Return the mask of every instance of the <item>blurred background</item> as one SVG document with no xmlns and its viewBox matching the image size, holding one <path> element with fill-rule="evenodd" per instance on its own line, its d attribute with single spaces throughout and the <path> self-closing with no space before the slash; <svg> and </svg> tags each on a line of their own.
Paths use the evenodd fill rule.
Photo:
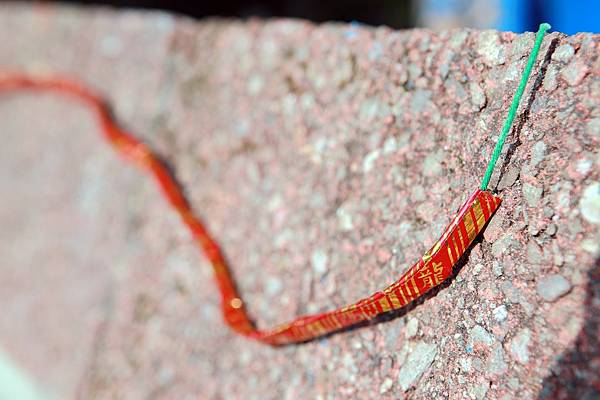
<svg viewBox="0 0 600 400">
<path fill-rule="evenodd" d="M 371 25 L 385 25 L 397 29 L 417 27 L 426 27 L 438 29 L 454 27 L 491 28 L 513 32 L 536 31 L 540 21 L 550 22 L 555 30 L 570 34 L 578 32 L 600 32 L 600 1 L 596 0 L 375 0 L 368 1 L 364 0 L 223 0 L 219 1 L 117 0 L 83 0 L 75 3 L 106 4 L 122 7 L 146 8 L 168 10 L 199 18 L 208 16 L 257 17 L 289 17 L 302 18 L 318 22 L 335 20 L 348 22 L 355 21 Z"/>
</svg>

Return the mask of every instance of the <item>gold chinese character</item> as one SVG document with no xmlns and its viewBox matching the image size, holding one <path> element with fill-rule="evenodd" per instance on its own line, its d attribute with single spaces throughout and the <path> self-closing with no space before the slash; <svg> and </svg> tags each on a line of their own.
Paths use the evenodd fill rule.
<svg viewBox="0 0 600 400">
<path fill-rule="evenodd" d="M 426 290 L 434 286 L 435 285 L 433 279 L 431 272 L 429 269 L 425 269 L 427 270 L 420 271 L 418 276 L 421 280 L 424 286 L 425 291 Z"/>
<path fill-rule="evenodd" d="M 434 261 L 433 266 L 435 280 L 435 284 L 437 285 L 440 284 L 443 280 L 443 267 L 441 262 L 439 263 L 435 263 Z"/>
</svg>

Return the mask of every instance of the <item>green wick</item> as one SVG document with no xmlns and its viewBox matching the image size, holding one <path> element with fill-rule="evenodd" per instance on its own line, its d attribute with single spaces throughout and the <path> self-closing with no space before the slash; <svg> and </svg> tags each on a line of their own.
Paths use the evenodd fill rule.
<svg viewBox="0 0 600 400">
<path fill-rule="evenodd" d="M 507 117 L 504 123 L 501 134 L 499 138 L 487 167 L 484 177 L 481 184 L 481 190 L 486 190 L 488 185 L 496 163 L 502 150 L 504 143 L 512 125 L 515 116 L 523 93 L 524 91 L 539 51 L 544 36 L 547 30 L 551 28 L 550 24 L 546 23 L 542 23 L 539 27 L 536 37 L 535 43 L 524 71 L 523 72 L 520 83 L 515 94 Z"/>
</svg>

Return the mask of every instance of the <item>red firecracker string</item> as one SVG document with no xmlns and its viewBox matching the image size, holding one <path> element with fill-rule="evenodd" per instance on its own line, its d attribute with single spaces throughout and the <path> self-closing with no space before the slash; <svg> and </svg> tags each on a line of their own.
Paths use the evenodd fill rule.
<svg viewBox="0 0 600 400">
<path fill-rule="evenodd" d="M 238 293 L 224 256 L 216 241 L 209 233 L 199 217 L 195 215 L 176 181 L 157 155 L 150 147 L 117 125 L 107 105 L 100 96 L 84 85 L 67 78 L 55 77 L 38 77 L 16 73 L 0 73 L 0 91 L 29 90 L 58 92 L 77 98 L 95 112 L 104 138 L 115 148 L 117 152 L 149 174 L 160 188 L 163 196 L 185 223 L 197 244 L 213 266 L 215 279 L 221 295 L 222 313 L 227 324 L 235 331 L 247 337 L 273 345 L 277 345 L 307 341 L 372 319 L 377 316 L 406 306 L 446 280 L 452 273 L 454 266 L 467 250 L 500 205 L 501 200 L 486 189 L 496 161 L 511 125 L 545 32 L 551 26 L 542 23 L 538 32 L 535 44 L 512 105 L 508 117 L 482 184 L 482 188 L 475 191 L 459 210 L 434 246 L 399 279 L 385 289 L 345 307 L 321 314 L 302 316 L 269 330 L 260 330 L 255 327 L 248 315 L 241 297 Z"/>
</svg>

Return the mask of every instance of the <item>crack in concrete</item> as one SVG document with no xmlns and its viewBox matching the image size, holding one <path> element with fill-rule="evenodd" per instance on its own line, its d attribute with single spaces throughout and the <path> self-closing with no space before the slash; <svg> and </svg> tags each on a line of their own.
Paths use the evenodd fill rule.
<svg viewBox="0 0 600 400">
<path fill-rule="evenodd" d="M 539 71 L 530 91 L 530 95 L 526 104 L 523 112 L 519 117 L 519 121 L 512 130 L 511 138 L 512 137 L 516 138 L 513 142 L 509 144 L 508 148 L 494 186 L 494 192 L 497 192 L 498 186 L 508 167 L 518 147 L 522 144 L 521 139 L 521 133 L 525 124 L 529 119 L 529 117 L 533 103 L 545 77 L 552 55 L 560 42 L 559 38 L 554 38 L 550 43 Z"/>
</svg>

